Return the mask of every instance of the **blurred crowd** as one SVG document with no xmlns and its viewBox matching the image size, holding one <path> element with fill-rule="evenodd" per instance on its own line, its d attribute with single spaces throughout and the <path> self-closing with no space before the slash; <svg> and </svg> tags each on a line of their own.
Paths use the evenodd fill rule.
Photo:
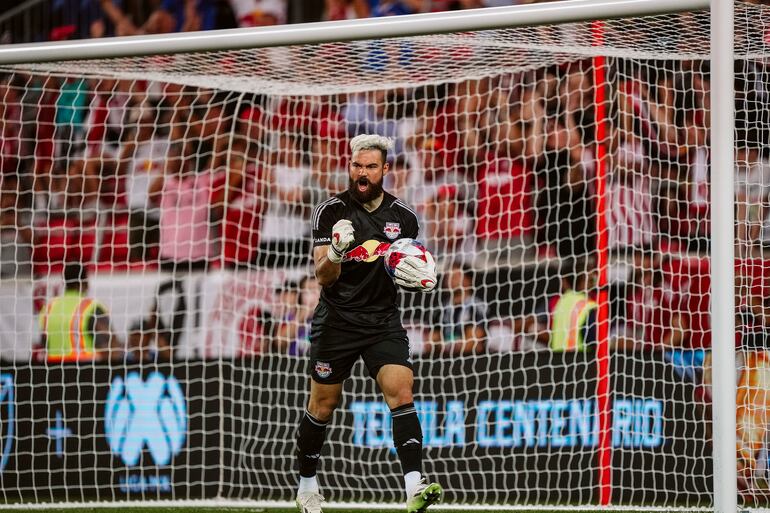
<svg viewBox="0 0 770 513">
<path fill-rule="evenodd" d="M 526 264 L 539 257 L 583 257 L 596 249 L 596 126 L 590 60 L 440 86 L 321 97 L 252 97 L 170 84 L 106 79 L 74 79 L 17 74 L 2 81 L 4 131 L 1 149 L 3 224 L 20 228 L 3 236 L 19 238 L 11 247 L 35 253 L 13 259 L 32 264 L 40 275 L 69 257 L 114 266 L 160 262 L 163 266 L 184 265 L 194 268 L 225 264 L 297 265 L 306 261 L 308 212 L 318 201 L 347 187 L 347 140 L 357 133 L 380 133 L 396 140 L 392 171 L 386 178 L 386 188 L 416 208 L 423 221 L 423 238 L 439 257 L 479 267 Z M 664 252 L 706 252 L 709 233 L 708 81 L 704 63 L 664 63 L 654 66 L 618 61 L 607 121 L 608 174 L 606 223 L 610 250 L 645 247 Z M 745 256 L 752 256 L 768 242 L 770 169 L 759 120 L 744 119 L 737 152 L 738 238 Z M 745 102 L 762 101 L 756 90 Z"/>
<path fill-rule="evenodd" d="M 264 26 L 283 24 L 389 16 L 547 2 L 552 0 L 326 0 L 322 1 L 288 0 L 63 0 L 29 3 L 21 9 L 8 0 L 0 2 L 0 22 L 0 42 L 7 44 L 105 37 Z M 745 0 L 745 3 L 769 5 L 770 0 Z"/>
<path fill-rule="evenodd" d="M 13 43 L 120 36 L 277 25 L 282 24 L 389 16 L 531 3 L 550 0 L 329 0 L 313 2 L 302 0 L 97 0 L 85 2 L 80 0 L 59 0 L 55 2 L 45 1 L 9 16 L 0 16 L 0 36 L 5 43 Z M 9 5 L 4 11 L 12 11 Z"/>
<path fill-rule="evenodd" d="M 709 347 L 707 272 L 700 258 L 707 254 L 710 234 L 710 91 L 708 61 L 652 61 L 616 58 L 609 62 L 606 109 L 606 212 L 600 221 L 597 207 L 597 117 L 591 59 L 445 84 L 322 96 L 267 96 L 224 92 L 162 82 L 14 74 L 0 80 L 0 275 L 3 279 L 58 274 L 68 261 L 84 262 L 90 270 L 161 270 L 175 272 L 229 268 L 301 268 L 309 264 L 309 214 L 315 203 L 347 188 L 348 139 L 359 133 L 375 133 L 394 138 L 395 149 L 385 188 L 414 207 L 421 219 L 421 237 L 442 266 L 442 286 L 427 318 L 415 320 L 417 351 L 451 354 L 548 348 L 552 298 L 576 288 L 594 300 L 598 226 L 604 225 L 616 275 L 612 277 L 613 338 L 620 347 Z M 761 258 L 770 243 L 769 63 L 744 60 L 737 84 L 736 245 L 740 259 Z M 213 28 L 228 5 L 240 26 L 286 23 L 289 3 L 272 0 L 209 4 L 205 1 L 163 2 L 150 9 L 140 2 L 103 0 L 88 33 L 91 37 Z M 319 286 L 310 276 L 276 290 L 268 345 L 275 350 L 302 355 Z M 479 1 L 328 1 L 323 19 L 400 14 L 419 11 L 499 4 Z M 546 290 L 515 290 L 501 286 L 498 269 L 571 264 Z M 739 322 L 761 332 L 766 322 L 760 290 L 752 283 L 740 300 L 746 313 Z M 534 300 L 519 309 L 498 306 L 526 293 Z M 596 338 L 588 315 L 582 337 L 586 344 Z"/>
<path fill-rule="evenodd" d="M 295 268 L 309 265 L 308 216 L 314 204 L 347 187 L 347 140 L 356 133 L 371 132 L 393 137 L 396 145 L 385 188 L 414 206 L 421 218 L 421 237 L 444 268 L 443 299 L 430 307 L 438 330 L 417 330 L 429 351 L 436 342 L 451 340 L 454 353 L 548 347 L 548 300 L 519 312 L 490 311 L 487 303 L 498 302 L 481 282 L 496 269 L 580 262 L 589 275 L 597 255 L 596 121 L 590 60 L 438 86 L 320 97 L 271 97 L 238 95 L 164 83 L 102 79 L 67 79 L 18 74 L 3 79 L 2 196 L 2 274 L 7 278 L 56 274 L 70 261 L 84 262 L 95 270 L 159 269 L 176 272 L 222 268 Z M 605 225 L 610 253 L 625 271 L 614 290 L 616 340 L 621 344 L 707 347 L 708 327 L 701 322 L 708 286 L 695 283 L 706 272 L 686 270 L 671 255 L 705 256 L 709 237 L 709 89 L 706 63 L 693 61 L 645 64 L 619 60 L 613 64 L 612 100 L 607 103 L 608 151 Z M 737 241 L 742 258 L 762 256 L 770 220 L 770 165 L 762 123 L 742 110 L 736 157 Z M 312 277 L 277 292 L 275 348 L 300 355 L 318 288 Z M 580 281 L 587 295 L 596 292 L 596 281 L 588 276 Z M 762 91 L 753 89 L 738 102 L 759 102 Z M 572 289 L 561 281 L 552 294 Z"/>
</svg>

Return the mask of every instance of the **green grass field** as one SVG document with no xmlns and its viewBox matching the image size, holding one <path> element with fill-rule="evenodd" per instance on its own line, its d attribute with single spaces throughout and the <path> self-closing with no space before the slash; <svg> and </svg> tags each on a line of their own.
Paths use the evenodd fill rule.
<svg viewBox="0 0 770 513">
<path fill-rule="evenodd" d="M 126 513 L 297 513 L 297 509 L 273 508 L 124 508 Z M 88 508 L 75 510 L 71 508 L 67 509 L 39 509 L 32 508 L 23 510 L 26 512 L 33 513 L 72 513 L 76 511 L 79 513 L 109 513 L 118 510 L 115 508 Z M 366 511 L 365 509 L 338 509 L 324 508 L 324 513 L 362 513 Z M 384 513 L 403 513 L 405 508 L 396 508 L 392 509 L 378 509 L 377 512 Z M 428 511 L 450 511 L 448 510 L 442 510 L 440 506 L 433 506 Z M 452 513 L 471 513 L 471 510 L 459 510 L 453 509 Z M 539 510 L 538 513 L 548 513 L 547 511 Z M 472 513 L 478 513 L 479 510 L 472 510 Z M 581 511 L 581 513 L 592 513 L 585 511 Z"/>
<path fill-rule="evenodd" d="M 126 508 L 126 513 L 297 513 L 297 509 L 254 508 L 252 509 L 240 508 L 208 508 L 204 509 L 198 508 Z M 71 509 L 25 509 L 24 512 L 39 513 L 72 513 L 76 511 L 79 513 L 108 513 L 115 510 L 114 508 L 104 509 L 106 508 Z M 367 510 L 359 509 L 330 509 L 324 508 L 324 513 L 361 513 Z M 398 512 L 403 513 L 403 509 L 395 509 L 391 510 L 376 510 L 383 513 Z M 440 511 L 438 508 L 432 511 Z"/>
<path fill-rule="evenodd" d="M 71 508 L 47 509 L 30 507 L 30 508 L 7 510 L 8 511 L 23 511 L 27 513 L 115 513 L 119 511 L 123 513 L 297 513 L 297 508 L 238 508 L 224 507 L 216 508 L 176 507 L 172 508 L 164 507 L 135 507 L 113 508 L 106 507 L 96 508 Z M 470 510 L 446 509 L 436 505 L 429 508 L 429 513 L 442 511 L 456 513 L 479 513 L 480 509 Z M 345 509 L 324 507 L 324 513 L 366 513 L 367 509 Z M 404 513 L 405 507 L 389 509 L 375 509 L 375 513 Z M 547 510 L 539 510 L 530 513 L 564 513 L 564 510 L 555 510 L 551 512 Z M 581 513 L 607 513 L 599 510 L 595 511 L 581 510 Z M 528 513 L 523 510 L 517 510 L 517 513 Z M 4 507 L 0 505 L 0 512 Z"/>
<path fill-rule="evenodd" d="M 205 508 L 207 509 L 194 508 L 126 508 L 128 513 L 234 513 L 297 513 L 297 509 L 285 509 L 263 508 L 246 509 L 236 508 Z M 26 509 L 24 511 L 38 513 L 71 513 L 76 510 L 70 509 Z M 360 513 L 366 510 L 358 509 L 328 509 L 324 508 L 324 513 L 356 513 Z M 114 509 L 96 508 L 89 509 L 77 509 L 78 513 L 108 513 Z M 392 510 L 377 510 L 386 513 L 393 511 L 403 512 L 403 510 L 397 509 Z"/>
<path fill-rule="evenodd" d="M 124 508 L 125 513 L 298 513 L 296 508 L 289 509 L 261 508 L 194 508 L 190 507 L 180 508 L 135 508 Z M 71 509 L 24 509 L 25 512 L 42 513 L 72 513 L 76 511 L 79 513 L 110 513 L 118 510 L 108 508 L 95 508 L 79 509 L 75 510 L 70 508 Z M 358 509 L 354 510 L 346 509 L 330 509 L 324 508 L 324 513 L 361 513 L 367 510 Z M 396 512 L 403 513 L 403 509 L 394 509 L 392 510 L 377 510 L 384 513 Z M 437 509 L 434 511 L 441 511 Z"/>
<path fill-rule="evenodd" d="M 54 509 L 32 508 L 24 508 L 23 512 L 36 513 L 147 513 L 297 513 L 296 508 L 256 507 L 252 508 L 223 506 L 219 507 L 195 507 L 191 506 L 177 507 L 109 507 L 105 506 L 97 508 L 60 508 Z M 363 508 L 354 509 L 325 507 L 323 513 L 404 513 L 406 507 L 394 507 L 390 509 L 379 509 L 370 510 Z M 448 509 L 439 504 L 429 508 L 429 513 L 449 512 L 454 513 L 478 513 L 488 509 Z M 531 510 L 517 509 L 515 513 L 565 513 L 565 507 L 559 508 L 558 506 L 551 510 L 543 509 Z M 581 509 L 579 513 L 607 513 L 607 510 L 595 509 L 597 510 Z M 701 508 L 693 508 L 693 513 L 704 513 Z M 687 510 L 681 509 L 675 513 L 687 513 Z M 504 511 L 499 508 L 492 511 Z M 0 505 L 0 512 L 4 507 Z"/>
</svg>

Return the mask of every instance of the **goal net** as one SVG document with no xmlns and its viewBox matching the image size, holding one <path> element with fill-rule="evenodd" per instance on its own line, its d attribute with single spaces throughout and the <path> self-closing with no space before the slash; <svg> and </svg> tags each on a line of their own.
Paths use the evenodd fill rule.
<svg viewBox="0 0 770 513">
<path fill-rule="evenodd" d="M 294 459 L 295 430 L 307 402 L 310 322 L 321 290 L 312 273 L 310 230 L 313 206 L 348 187 L 349 138 L 362 133 L 384 134 L 395 141 L 383 187 L 415 211 L 420 221 L 419 237 L 439 262 L 440 284 L 433 293 L 398 293 L 416 374 L 416 406 L 424 432 L 425 474 L 443 484 L 447 502 L 456 504 L 712 506 L 709 250 L 710 238 L 710 96 L 708 12 L 692 12 L 630 19 L 342 43 L 180 54 L 114 59 L 5 66 L 0 84 L 0 359 L 0 503 L 179 500 L 292 501 L 298 480 Z M 770 166 L 769 9 L 760 5 L 736 4 L 736 291 L 739 367 L 737 466 L 742 506 L 768 504 L 767 322 Z M 345 385 L 344 399 L 334 416 L 319 468 L 320 484 L 328 501 L 401 503 L 402 478 L 392 442 L 390 413 L 360 362 Z M 376 241 L 358 241 L 345 258 L 380 265 L 382 244 L 401 236 L 396 222 Z"/>
</svg>

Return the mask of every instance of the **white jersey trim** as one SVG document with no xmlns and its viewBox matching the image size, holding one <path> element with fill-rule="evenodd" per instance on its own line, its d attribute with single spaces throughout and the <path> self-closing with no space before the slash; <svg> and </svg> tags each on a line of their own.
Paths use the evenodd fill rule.
<svg viewBox="0 0 770 513">
<path fill-rule="evenodd" d="M 398 206 L 406 210 L 411 213 L 414 217 L 415 218 L 415 222 L 419 231 L 419 218 L 417 214 L 414 210 L 404 203 L 399 199 L 395 199 L 391 204 L 391 207 L 396 206 Z"/>
<path fill-rule="evenodd" d="M 341 203 L 344 205 L 343 201 L 336 197 L 333 197 L 319 204 L 316 208 L 312 216 L 312 226 L 314 230 L 318 229 L 319 224 L 321 215 L 323 211 L 326 207 L 334 204 Z"/>
</svg>

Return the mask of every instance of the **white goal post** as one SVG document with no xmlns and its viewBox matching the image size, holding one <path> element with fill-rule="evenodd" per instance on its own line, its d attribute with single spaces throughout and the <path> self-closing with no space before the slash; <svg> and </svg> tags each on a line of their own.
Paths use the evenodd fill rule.
<svg viewBox="0 0 770 513">
<path fill-rule="evenodd" d="M 575 368 L 581 369 L 580 373 L 590 366 L 593 370 L 594 361 L 581 361 L 580 359 L 555 364 L 544 353 L 538 353 L 539 370 L 530 375 L 518 375 L 508 367 L 522 362 L 505 354 L 463 356 L 459 361 L 469 363 L 467 369 L 454 367 L 451 362 L 441 361 L 441 364 L 425 363 L 424 367 L 436 366 L 441 372 L 464 372 L 469 369 L 474 373 L 469 379 L 494 384 L 498 373 L 507 379 L 542 379 L 541 371 L 552 378 L 543 368 L 564 366 L 564 372 L 574 378 L 576 388 L 594 386 L 604 392 L 596 392 L 590 399 L 560 399 L 558 394 L 564 392 L 556 385 L 547 391 L 558 398 L 550 402 L 548 397 L 530 397 L 528 392 L 505 401 L 487 397 L 470 405 L 475 397 L 466 397 L 467 404 L 461 401 L 443 401 L 440 405 L 425 398 L 423 408 L 423 420 L 440 418 L 448 424 L 433 430 L 436 449 L 428 452 L 428 458 L 454 442 L 448 426 L 453 414 L 462 420 L 472 409 L 478 431 L 470 447 L 463 447 L 459 457 L 470 456 L 471 464 L 462 468 L 465 473 L 484 473 L 487 460 L 494 461 L 493 468 L 522 472 L 512 463 L 509 466 L 499 454 L 486 455 L 485 447 L 510 447 L 516 443 L 491 418 L 509 418 L 513 430 L 521 429 L 521 439 L 527 445 L 527 435 L 534 441 L 528 447 L 527 458 L 538 452 L 540 447 L 557 442 L 566 447 L 560 454 L 564 457 L 564 451 L 573 450 L 574 454 L 565 458 L 591 458 L 608 450 L 605 456 L 596 456 L 597 462 L 587 464 L 591 472 L 597 472 L 597 481 L 573 494 L 566 490 L 574 478 L 570 477 L 559 483 L 566 488 L 563 495 L 549 495 L 549 488 L 538 489 L 539 480 L 531 494 L 518 495 L 506 489 L 509 483 L 492 475 L 469 481 L 487 488 L 456 493 L 460 505 L 486 503 L 499 508 L 510 505 L 522 496 L 524 506 L 555 503 L 559 505 L 586 506 L 595 503 L 606 507 L 616 506 L 619 499 L 624 507 L 630 504 L 648 506 L 655 509 L 675 509 L 680 506 L 708 507 L 719 513 L 737 513 L 739 497 L 738 484 L 738 456 L 736 456 L 736 347 L 733 342 L 736 338 L 735 269 L 750 264 L 737 263 L 735 250 L 736 194 L 739 183 L 734 175 L 737 142 L 735 137 L 734 62 L 749 57 L 734 53 L 733 2 L 726 0 L 571 0 L 518 6 L 387 18 L 318 23 L 278 27 L 131 37 L 99 40 L 13 45 L 0 47 L 0 73 L 13 75 L 18 86 L 8 86 L 45 92 L 46 85 L 33 84 L 33 78 L 51 76 L 65 79 L 78 74 L 99 83 L 101 80 L 152 81 L 215 92 L 199 94 L 215 99 L 207 101 L 220 101 L 215 93 L 222 92 L 222 104 L 233 105 L 233 119 L 245 113 L 244 104 L 248 103 L 244 98 L 252 98 L 254 105 L 260 96 L 271 97 L 278 106 L 282 96 L 303 95 L 319 98 L 338 94 L 353 97 L 357 93 L 376 93 L 379 89 L 377 85 L 355 82 L 349 89 L 330 89 L 331 93 L 324 93 L 326 84 L 322 68 L 312 70 L 316 75 L 302 74 L 302 69 L 289 79 L 269 74 L 280 66 L 267 64 L 265 75 L 251 74 L 249 60 L 257 54 L 239 54 L 242 51 L 271 48 L 277 51 L 272 57 L 283 63 L 281 50 L 290 53 L 289 46 L 318 45 L 317 48 L 334 50 L 336 43 L 388 40 L 390 38 L 410 38 L 417 46 L 424 44 L 426 48 L 435 46 L 440 53 L 443 35 L 433 42 L 429 36 L 452 33 L 458 37 L 471 32 L 481 34 L 473 43 L 476 53 L 471 52 L 471 59 L 489 50 L 494 57 L 490 58 L 490 70 L 474 69 L 474 73 L 486 72 L 490 77 L 499 74 L 494 66 L 504 66 L 506 62 L 513 70 L 533 71 L 529 78 L 542 81 L 544 88 L 549 87 L 547 74 L 538 75 L 539 56 L 560 56 L 553 59 L 553 67 L 604 56 L 630 61 L 616 66 L 613 72 L 617 75 L 627 74 L 629 84 L 636 68 L 654 69 L 657 61 L 677 59 L 671 56 L 682 55 L 681 59 L 709 59 L 710 69 L 687 70 L 701 78 L 709 74 L 711 89 L 710 90 L 710 195 L 705 200 L 710 211 L 710 230 L 707 232 L 710 270 L 711 408 L 713 430 L 704 444 L 713 448 L 713 473 L 705 470 L 705 479 L 711 480 L 706 486 L 714 494 L 710 500 L 698 502 L 691 498 L 678 499 L 674 491 L 656 495 L 654 490 L 629 491 L 628 495 L 615 492 L 615 487 L 629 486 L 611 481 L 614 463 L 611 448 L 625 447 L 625 434 L 617 435 L 611 420 L 599 420 L 602 415 L 610 415 L 613 403 L 615 408 L 628 407 L 629 440 L 628 461 L 644 457 L 644 435 L 636 431 L 646 425 L 645 422 L 654 422 L 643 417 L 642 408 L 650 406 L 645 402 L 647 392 L 636 390 L 632 384 L 616 396 L 611 394 L 619 381 L 631 379 L 623 373 L 621 377 L 610 374 L 610 356 L 604 352 L 607 369 L 585 371 L 587 375 L 596 372 L 596 376 L 586 378 L 576 374 Z M 294 476 L 274 477 L 269 475 L 277 467 L 271 467 L 273 459 L 292 458 L 285 445 L 275 449 L 271 437 L 274 422 L 276 426 L 291 425 L 296 406 L 283 395 L 284 387 L 305 387 L 303 368 L 293 361 L 284 361 L 276 371 L 266 363 L 254 363 L 254 367 L 247 372 L 218 353 L 212 353 L 216 369 L 208 369 L 205 364 L 191 363 L 198 353 L 183 356 L 180 366 L 185 366 L 185 372 L 198 372 L 204 377 L 209 374 L 224 383 L 220 385 L 220 398 L 204 397 L 215 389 L 196 388 L 202 406 L 208 400 L 221 403 L 218 406 L 224 410 L 226 406 L 234 417 L 205 419 L 191 436 L 206 438 L 209 428 L 218 430 L 218 440 L 212 443 L 232 459 L 230 465 L 210 468 L 206 455 L 190 455 L 179 472 L 201 471 L 186 482 L 184 490 L 162 497 L 152 494 L 144 496 L 144 489 L 136 488 L 125 505 L 140 506 L 152 500 L 186 500 L 202 497 L 193 503 L 202 505 L 220 501 L 219 504 L 285 504 L 286 490 Z M 607 42 L 607 50 L 603 50 L 601 37 L 591 39 L 590 30 L 583 30 L 590 25 L 582 22 L 596 22 L 601 20 L 625 20 L 661 16 L 661 18 L 646 25 L 647 29 L 660 30 L 663 36 L 668 29 L 666 16 L 681 13 L 703 12 L 710 8 L 710 47 L 694 51 L 695 46 L 680 49 L 666 46 L 670 41 L 662 36 L 657 47 L 650 41 L 650 34 L 638 36 L 645 41 L 639 49 L 635 48 L 632 24 L 626 25 L 630 40 L 619 45 L 617 39 Z M 393 490 L 393 480 L 376 483 L 382 486 L 383 496 L 362 491 L 360 481 L 352 476 L 356 471 L 390 472 L 391 467 L 374 463 L 361 467 L 356 459 L 362 456 L 386 459 L 390 451 L 386 442 L 376 439 L 373 446 L 362 449 L 352 442 L 350 447 L 345 446 L 342 455 L 345 464 L 332 472 L 336 475 L 334 501 L 394 501 L 397 492 Z M 190 276 L 171 284 L 173 296 L 177 287 L 199 291 L 205 287 L 221 287 L 226 290 L 230 286 L 234 295 L 264 294 L 258 289 L 266 281 L 272 264 L 265 264 L 265 267 L 238 268 L 233 277 L 224 263 L 205 278 Z M 527 414 L 532 417 L 552 415 L 555 408 L 570 412 L 584 412 L 586 418 L 596 416 L 595 424 L 580 432 L 580 426 L 574 427 L 571 437 L 585 436 L 588 441 L 592 432 L 596 437 L 576 450 L 577 445 L 569 445 L 554 424 L 549 424 L 550 434 L 542 439 L 536 433 L 525 433 L 528 428 L 518 427 L 512 417 L 516 408 L 532 408 Z M 426 91 L 452 83 L 451 73 L 434 73 L 429 62 L 414 65 L 412 61 L 405 67 L 405 73 L 397 69 L 387 69 L 386 88 L 404 90 L 423 86 Z M 362 401 L 346 409 L 346 420 L 353 420 L 366 428 L 352 433 L 345 431 L 346 437 L 368 443 L 370 434 L 374 440 L 376 436 L 372 434 L 379 424 L 389 419 L 373 401 Z M 28 490 L 22 484 L 23 476 L 9 482 L 2 472 L 6 459 L 0 459 L 0 508 L 20 501 L 38 506 L 36 490 Z M 260 427 L 261 419 L 250 417 L 261 411 L 249 409 L 250 393 L 238 387 L 250 387 L 261 391 L 265 387 L 265 403 L 275 405 L 276 417 L 267 420 L 268 428 Z M 495 31 L 515 28 L 532 28 L 532 40 L 516 42 L 509 45 L 495 43 Z M 0 288 L 0 300 L 4 305 L 13 303 L 8 292 L 28 296 L 30 305 L 33 301 L 32 285 L 28 294 L 21 278 L 6 283 L 13 283 L 6 288 Z M 573 35 L 579 33 L 572 42 L 552 39 L 550 34 L 537 34 L 537 27 L 569 24 L 569 30 L 563 32 Z M 119 284 L 124 296 L 120 307 L 130 311 L 133 286 L 154 288 L 157 283 L 147 278 L 147 284 L 129 282 Z M 448 481 L 452 490 L 459 490 L 466 482 L 454 474 L 454 467 L 434 466 L 436 474 Z M 354 47 L 347 53 L 330 51 L 328 59 L 360 59 L 364 64 L 371 55 L 363 55 L 363 46 Z M 600 275 L 597 289 L 608 290 L 606 241 L 603 257 L 600 249 L 597 264 Z M 277 451 L 265 457 L 271 460 L 264 470 L 247 475 L 238 473 L 242 466 L 261 465 L 260 451 Z M 411 106 L 410 99 L 381 98 L 375 106 L 399 110 Z M 161 385 L 168 397 L 164 396 L 175 409 L 177 380 L 170 374 Z M 256 432 L 253 438 L 245 436 L 241 446 L 226 446 L 233 442 L 227 434 L 229 429 Z M 114 407 L 115 416 L 128 396 L 116 392 L 103 400 L 107 408 Z M 100 207 L 95 207 L 98 228 L 95 244 L 101 244 L 104 236 L 104 219 Z M 14 376 L 24 376 L 15 363 L 16 358 L 3 359 L 0 384 L 6 370 L 17 372 Z M 600 170 L 593 178 L 584 177 L 585 181 L 596 179 L 602 182 L 591 191 L 603 200 L 606 184 Z M 365 387 L 362 379 L 354 382 L 349 392 L 351 401 L 355 400 L 356 393 L 370 394 L 372 391 Z M 566 259 L 562 256 L 549 254 L 542 258 L 547 267 L 558 267 Z M 18 333 L 12 330 L 23 330 L 12 323 L 0 323 L 0 333 L 8 338 Z M 430 387 L 430 393 L 440 396 L 443 390 L 440 389 L 441 380 L 425 378 L 424 383 Z M 632 261 L 636 253 L 615 248 L 616 261 Z M 67 372 L 57 368 L 46 375 L 53 383 L 64 381 Z M 460 195 L 449 179 L 436 194 Z M 16 415 L 35 415 L 33 405 L 16 405 Z M 112 491 L 98 497 L 99 501 L 125 500 L 127 498 Z M 686 430 L 662 436 L 674 444 L 687 436 Z M 113 391 L 117 380 L 120 386 L 130 387 L 128 376 L 110 377 Z M 499 78 L 500 82 L 509 81 L 510 90 L 524 89 L 516 81 L 528 78 Z M 629 357 L 627 363 L 615 363 L 620 367 L 644 364 L 644 358 Z M 602 343 L 601 326 L 598 328 L 599 351 L 608 351 L 607 334 Z M 227 301 L 227 292 L 219 296 L 209 306 L 218 308 Z M 232 142 L 237 138 L 231 137 L 225 159 L 228 168 L 233 155 Z M 513 286 L 498 288 L 509 295 L 508 301 L 514 301 L 516 292 Z M 88 390 L 97 388 L 98 378 L 89 374 L 90 381 L 83 386 Z M 257 488 L 258 498 L 250 492 L 230 489 L 229 487 Z M 213 330 L 204 344 L 207 351 L 218 333 Z M 193 325 L 189 315 L 185 322 L 190 324 L 173 328 L 185 332 Z M 601 124 L 609 123 L 597 114 L 594 122 L 599 133 Z M 557 475 L 561 470 L 550 466 L 538 470 Z M 742 499 L 745 507 L 763 504 L 752 499 Z M 170 128 L 183 128 L 184 122 L 166 121 Z M 134 476 L 145 486 L 148 482 L 143 472 L 142 475 L 128 475 L 132 479 Z M 749 43 L 740 51 L 762 53 Z M 67 503 L 72 492 L 56 489 Z M 600 291 L 596 302 L 609 309 L 609 300 L 602 300 Z M 4 396 L 0 387 L 0 402 L 13 400 L 9 392 Z M 521 477 L 516 486 L 528 487 L 526 475 Z M 333 73 L 340 73 L 343 63 L 328 64 L 334 68 Z M 0 455 L 7 448 L 10 453 L 14 449 L 7 443 L 0 445 Z M 608 31 L 614 38 L 621 34 L 623 27 Z M 704 253 L 703 248 L 683 250 L 682 253 Z M 210 62 L 216 62 L 213 70 L 198 69 Z M 119 481 L 128 490 L 135 484 L 133 481 Z M 340 491 L 346 485 L 351 487 L 350 495 L 347 497 Z M 206 306 L 198 304 L 194 307 L 196 312 L 205 312 Z M 764 457 L 764 470 L 770 468 L 766 449 Z M 520 260 L 525 263 L 527 258 L 541 258 L 532 252 Z M 141 447 L 135 455 L 136 462 L 144 457 Z M 520 96 L 510 102 L 519 102 L 517 106 L 527 105 Z M 674 473 L 679 476 L 688 466 L 677 467 Z M 111 283 L 101 285 L 105 291 L 118 285 Z M 144 386 L 143 378 L 150 384 L 150 376 L 143 374 L 139 381 Z M 84 499 L 75 493 L 72 500 L 78 504 Z M 33 434 L 14 434 L 17 441 Z M 479 98 L 485 93 L 476 91 L 467 95 Z M 282 280 L 292 278 L 289 272 L 279 274 Z M 462 398 L 464 390 L 451 390 L 456 396 Z M 477 282 L 491 279 L 492 272 L 483 278 L 476 277 Z M 658 82 L 658 90 L 665 89 L 665 79 Z M 198 387 L 197 379 L 190 378 L 191 388 Z M 311 59 L 314 65 L 322 61 L 316 54 Z M 602 87 L 618 77 L 601 80 Z M 177 54 L 181 58 L 175 61 L 164 57 Z M 263 116 L 255 110 L 249 110 L 249 116 Z M 534 285 L 527 289 L 527 295 L 536 293 Z M 283 128 L 272 127 L 277 138 Z M 196 412 L 186 411 L 183 416 L 192 418 Z M 601 141 L 597 146 L 611 146 L 611 142 Z M 255 117 L 249 117 L 249 123 L 261 122 Z M 282 486 L 282 491 L 276 492 L 269 487 Z M 269 283 L 271 296 L 276 279 Z M 599 211 L 598 217 L 605 219 L 605 210 Z M 496 266 L 488 264 L 480 266 L 487 270 Z M 508 277 L 507 284 L 514 283 L 517 278 Z M 415 309 L 425 308 L 425 305 L 414 303 Z M 124 443 L 110 439 L 111 446 Z M 685 68 L 673 66 L 676 74 Z M 64 137 L 67 143 L 73 134 L 55 137 Z M 594 154 L 585 158 L 603 160 Z M 34 290 L 35 299 L 39 299 L 40 290 Z M 15 381 L 15 390 L 25 385 Z M 768 10 L 759 11 L 761 16 L 768 16 Z M 458 73 L 462 75 L 462 62 L 458 64 Z M 88 469 L 80 469 L 82 480 Z M 441 454 L 450 457 L 452 448 Z M 166 466 L 174 458 L 170 455 L 165 461 Z M 670 369 L 662 370 L 660 375 L 673 372 Z M 180 102 L 184 100 L 185 91 L 179 94 Z M 268 53 L 258 55 L 270 61 Z M 609 332 L 612 328 L 607 320 L 605 328 Z M 702 490 L 688 490 L 693 496 Z M 96 462 L 88 454 L 85 461 Z M 500 88 L 498 92 L 506 89 L 496 83 L 494 87 Z M 464 434 L 465 427 L 454 426 Z M 513 54 L 507 62 L 505 52 Z M 652 377 L 648 387 L 655 388 Z M 66 489 L 65 482 L 55 485 Z M 294 249 L 280 249 L 290 254 Z M 492 255 L 496 249 L 485 248 Z M 33 456 L 26 453 L 23 456 L 31 460 Z M 602 314 L 600 312 L 598 324 L 602 324 Z M 153 455 L 156 462 L 163 456 Z M 686 107 L 684 110 L 697 110 L 695 107 Z M 609 93 L 615 101 L 617 93 Z M 313 140 L 301 144 L 314 145 Z M 751 10 L 744 19 L 751 19 Z M 121 456 L 125 463 L 130 456 Z M 116 282 L 123 278 L 118 272 Z M 25 363 L 33 362 L 30 355 Z M 534 430 L 535 420 L 532 420 L 531 429 Z M 189 101 L 195 106 L 195 97 Z M 116 475 L 122 471 L 112 469 Z M 24 122 L 34 124 L 34 119 Z M 211 56 L 219 55 L 220 61 Z M 607 119 L 614 114 L 607 112 Z M 142 299 L 142 306 L 149 303 Z M 761 57 L 767 62 L 768 55 Z M 192 313 L 193 305 L 187 306 Z M 661 444 L 660 452 L 667 442 Z M 153 56 L 162 56 L 154 61 Z M 596 64 L 590 73 L 595 73 Z M 501 76 L 507 69 L 498 72 Z M 5 98 L 0 99 L 0 104 L 5 102 Z M 686 460 L 690 455 L 681 455 Z M 393 44 L 396 48 L 400 39 Z M 603 166 L 597 163 L 597 170 Z M 705 298 L 708 291 L 702 291 Z M 693 85 L 684 86 L 696 89 Z M 227 175 L 226 182 L 232 179 Z M 490 36 L 484 36 L 486 30 Z M 522 278 L 525 283 L 529 278 Z M 278 445 L 287 443 L 283 440 Z"/>
<path fill-rule="evenodd" d="M 571 0 L 566 2 L 535 4 L 511 7 L 491 8 L 457 12 L 436 13 L 387 18 L 328 22 L 258 28 L 127 37 L 71 42 L 22 44 L 0 49 L 0 64 L 10 64 L 156 55 L 161 47 L 164 53 L 218 51 L 305 44 L 313 44 L 482 30 L 640 16 L 666 13 L 703 10 L 709 7 L 709 2 L 702 0 L 684 0 L 675 4 L 664 0 Z"/>
</svg>

